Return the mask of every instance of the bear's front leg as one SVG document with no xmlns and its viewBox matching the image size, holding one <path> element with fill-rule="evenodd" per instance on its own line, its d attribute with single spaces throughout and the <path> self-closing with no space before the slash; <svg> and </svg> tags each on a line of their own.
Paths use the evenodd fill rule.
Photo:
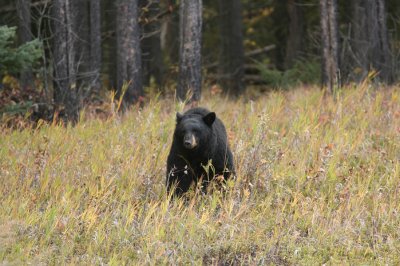
<svg viewBox="0 0 400 266">
<path fill-rule="evenodd" d="M 195 178 L 193 175 L 190 165 L 186 164 L 184 161 L 178 160 L 172 160 L 176 163 L 168 166 L 167 171 L 167 190 L 169 194 L 173 188 L 174 190 L 174 196 L 180 196 L 185 193 L 189 190 Z"/>
</svg>

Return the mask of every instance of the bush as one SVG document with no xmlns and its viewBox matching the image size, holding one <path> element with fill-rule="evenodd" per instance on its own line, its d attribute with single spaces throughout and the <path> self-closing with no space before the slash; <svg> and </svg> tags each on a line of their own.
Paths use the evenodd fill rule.
<svg viewBox="0 0 400 266">
<path fill-rule="evenodd" d="M 42 55 L 41 42 L 37 39 L 34 40 L 17 47 L 15 47 L 14 43 L 16 31 L 16 27 L 0 26 L 0 76 L 6 73 L 13 74 L 21 72 L 23 70 L 30 68 L 35 62 Z"/>
<path fill-rule="evenodd" d="M 284 71 L 273 69 L 268 68 L 267 65 L 261 62 L 257 62 L 257 66 L 264 81 L 269 85 L 275 88 L 281 88 L 285 89 L 305 84 L 315 84 L 320 81 L 321 73 L 321 66 L 317 59 L 312 59 L 308 60 L 304 59 L 298 59 L 295 63 L 293 67 Z"/>
</svg>

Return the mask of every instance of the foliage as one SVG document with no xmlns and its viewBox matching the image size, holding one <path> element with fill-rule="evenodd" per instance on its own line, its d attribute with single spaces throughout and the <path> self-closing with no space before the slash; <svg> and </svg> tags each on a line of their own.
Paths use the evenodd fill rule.
<svg viewBox="0 0 400 266">
<path fill-rule="evenodd" d="M 268 67 L 266 63 L 256 62 L 262 78 L 269 86 L 276 88 L 282 88 L 286 89 L 290 87 L 293 87 L 304 84 L 316 84 L 319 82 L 321 75 L 321 68 L 320 64 L 317 59 L 299 59 L 294 63 L 293 67 L 285 71 L 281 71 L 276 69 L 272 69 Z"/>
<path fill-rule="evenodd" d="M 206 97 L 203 103 L 218 114 L 226 124 L 236 162 L 237 180 L 228 184 L 227 194 L 215 192 L 186 201 L 170 201 L 165 194 L 165 164 L 175 122 L 175 111 L 182 111 L 180 106 L 174 107 L 170 100 L 156 100 L 141 109 L 133 109 L 122 117 L 116 116 L 106 120 L 84 120 L 73 128 L 54 125 L 39 124 L 37 128 L 15 131 L 0 131 L 0 203 L 0 260 L 5 264 L 106 264 L 113 265 L 136 264 L 271 264 L 308 265 L 312 264 L 399 265 L 400 233 L 400 197 L 398 180 L 400 176 L 400 87 L 376 91 L 365 84 L 338 92 L 336 100 L 315 88 L 309 90 L 301 88 L 288 92 L 274 92 L 255 101 L 230 101 L 216 95 Z"/>
<path fill-rule="evenodd" d="M 15 38 L 16 31 L 16 27 L 0 26 L 0 75 L 7 73 L 17 73 L 25 69 L 32 67 L 36 60 L 40 58 L 42 54 L 41 43 L 38 39 L 33 40 L 15 48 L 14 49 L 13 42 Z"/>
<path fill-rule="evenodd" d="M 19 86 L 18 81 L 15 77 L 7 74 L 3 76 L 2 80 L 0 80 L 2 87 L 0 90 L 0 124 L 5 124 L 17 128 L 26 125 L 33 124 L 39 118 L 45 118 L 45 114 L 49 117 L 49 113 L 43 111 L 44 102 L 42 104 L 43 93 L 32 86 L 28 86 L 21 90 Z M 40 104 L 41 108 L 37 108 Z"/>
</svg>

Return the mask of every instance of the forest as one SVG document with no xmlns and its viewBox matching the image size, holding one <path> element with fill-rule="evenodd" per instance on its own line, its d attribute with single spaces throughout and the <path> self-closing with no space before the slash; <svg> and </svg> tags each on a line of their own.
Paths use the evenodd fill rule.
<svg viewBox="0 0 400 266">
<path fill-rule="evenodd" d="M 3 0 L 0 5 L 1 68 L 0 72 L 2 83 L 0 110 L 3 115 L 34 113 L 33 119 L 53 120 L 55 114 L 67 121 L 77 121 L 81 110 L 92 103 L 99 104 L 104 100 L 104 95 L 114 91 L 115 99 L 122 99 L 121 109 L 129 108 L 133 104 L 143 104 L 155 95 L 170 96 L 176 95 L 177 99 L 198 102 L 202 94 L 213 88 L 231 97 L 239 97 L 249 90 L 261 91 L 291 88 L 301 84 L 327 86 L 327 92 L 332 93 L 334 89 L 353 82 L 360 83 L 371 73 L 377 83 L 392 84 L 398 81 L 400 34 L 399 30 L 400 4 L 396 1 L 373 0 L 327 1 L 288 0 L 284 1 L 263 0 L 253 1 L 196 1 L 182 2 L 170 0 L 160 1 L 140 0 L 136 1 L 84 0 L 56 1 L 34 0 Z"/>
<path fill-rule="evenodd" d="M 41 264 L 138 265 L 146 264 L 247 265 L 372 265 L 396 265 L 400 264 L 400 55 L 400 1 L 393 0 L 114 0 L 0 0 L 0 265 Z M 224 123 L 235 170 L 233 177 L 227 180 L 215 175 L 207 191 L 197 182 L 183 198 L 174 198 L 166 188 L 167 160 L 179 114 L 193 107 L 207 107 Z M 214 167 L 210 159 L 204 170 Z"/>
</svg>

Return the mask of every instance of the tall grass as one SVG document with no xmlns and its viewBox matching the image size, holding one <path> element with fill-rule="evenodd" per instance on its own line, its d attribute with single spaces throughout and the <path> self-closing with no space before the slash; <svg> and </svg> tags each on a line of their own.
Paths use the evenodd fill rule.
<svg viewBox="0 0 400 266">
<path fill-rule="evenodd" d="M 217 96 L 208 96 L 201 104 L 211 109 L 225 122 L 235 159 L 237 179 L 228 183 L 227 193 L 214 192 L 203 196 L 199 195 L 188 201 L 170 199 L 166 196 L 165 179 L 165 166 L 175 122 L 175 112 L 183 107 L 166 100 L 155 100 L 140 110 L 132 110 L 122 117 L 114 117 L 107 120 L 85 119 L 75 127 L 63 127 L 55 125 L 42 125 L 36 129 L 14 131 L 2 130 L 0 141 L 0 262 L 16 264 L 140 264 L 270 264 L 400 264 L 400 88 L 373 90 L 365 85 L 344 90 L 334 99 L 324 96 L 317 88 L 309 89 L 301 88 L 285 93 L 274 92 L 253 101 L 229 101 Z"/>
</svg>

